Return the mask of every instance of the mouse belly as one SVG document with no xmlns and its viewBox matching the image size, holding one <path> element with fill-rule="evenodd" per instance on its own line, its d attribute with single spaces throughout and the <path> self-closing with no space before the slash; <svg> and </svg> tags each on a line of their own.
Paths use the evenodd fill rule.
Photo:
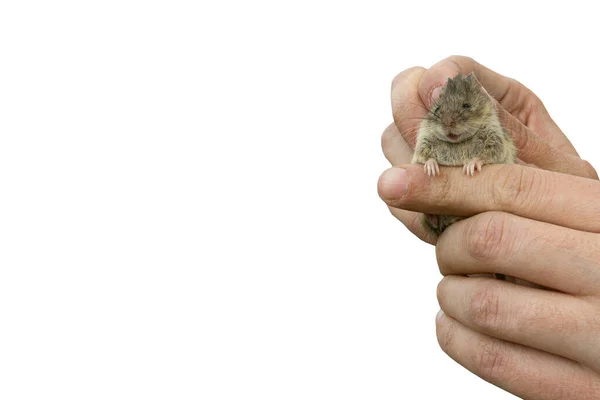
<svg viewBox="0 0 600 400">
<path fill-rule="evenodd" d="M 435 152 L 436 154 L 436 160 L 440 165 L 451 166 L 462 166 L 470 161 L 474 158 L 471 151 L 464 146 L 462 146 L 459 144 L 449 146 L 445 144 L 438 147 Z"/>
</svg>

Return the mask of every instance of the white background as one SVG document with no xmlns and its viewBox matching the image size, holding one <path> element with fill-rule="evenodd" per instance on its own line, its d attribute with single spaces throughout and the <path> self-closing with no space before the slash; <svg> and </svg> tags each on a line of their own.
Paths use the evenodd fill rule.
<svg viewBox="0 0 600 400">
<path fill-rule="evenodd" d="M 388 212 L 375 192 L 378 176 L 388 165 L 380 150 L 380 134 L 391 120 L 388 89 L 395 74 L 416 64 L 427 67 L 452 54 L 468 55 L 501 73 L 518 79 L 537 93 L 584 157 L 598 166 L 598 13 L 578 2 L 534 6 L 527 2 L 396 2 L 139 1 L 57 2 L 6 1 L 0 4 L 0 399 L 397 399 L 508 399 L 514 397 L 470 374 L 440 351 L 435 336 L 436 286 L 440 278 L 432 248 L 412 236 Z"/>
</svg>

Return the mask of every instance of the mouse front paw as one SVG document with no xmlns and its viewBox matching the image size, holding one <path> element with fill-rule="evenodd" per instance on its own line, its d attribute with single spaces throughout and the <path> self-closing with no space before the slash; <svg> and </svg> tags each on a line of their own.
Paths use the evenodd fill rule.
<svg viewBox="0 0 600 400">
<path fill-rule="evenodd" d="M 440 174 L 439 167 L 439 166 L 436 160 L 432 158 L 430 158 L 425 162 L 424 167 L 424 172 L 429 176 L 435 176 Z"/>
<path fill-rule="evenodd" d="M 476 172 L 481 172 L 483 164 L 482 161 L 478 160 L 473 160 L 463 166 L 463 172 L 467 175 L 474 176 Z"/>
</svg>

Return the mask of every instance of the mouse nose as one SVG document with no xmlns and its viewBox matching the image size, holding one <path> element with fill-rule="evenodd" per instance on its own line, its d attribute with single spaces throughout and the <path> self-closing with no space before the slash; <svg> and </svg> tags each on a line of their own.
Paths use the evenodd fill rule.
<svg viewBox="0 0 600 400">
<path fill-rule="evenodd" d="M 454 127 L 455 124 L 454 121 L 450 118 L 447 117 L 442 119 L 442 123 L 447 127 Z"/>
</svg>

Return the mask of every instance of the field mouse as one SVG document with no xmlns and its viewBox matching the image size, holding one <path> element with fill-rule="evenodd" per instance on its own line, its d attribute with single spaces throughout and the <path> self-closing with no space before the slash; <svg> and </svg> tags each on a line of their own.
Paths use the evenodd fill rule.
<svg viewBox="0 0 600 400">
<path fill-rule="evenodd" d="M 486 164 L 507 164 L 514 163 L 516 158 L 516 150 L 511 138 L 501 125 L 492 99 L 484 90 L 472 72 L 466 76 L 460 74 L 448 79 L 428 113 L 419 126 L 412 163 L 424 163 L 424 169 L 428 176 L 439 176 L 439 165 L 452 166 L 462 166 L 465 175 L 474 176 Z M 448 226 L 463 218 L 458 216 L 432 215 L 423 215 L 422 225 L 437 236 L 443 232 Z"/>
</svg>

